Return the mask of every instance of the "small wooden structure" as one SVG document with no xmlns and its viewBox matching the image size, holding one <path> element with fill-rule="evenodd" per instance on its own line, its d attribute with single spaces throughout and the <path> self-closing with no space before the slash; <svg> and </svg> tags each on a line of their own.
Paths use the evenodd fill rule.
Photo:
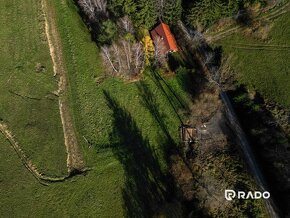
<svg viewBox="0 0 290 218">
<path fill-rule="evenodd" d="M 197 133 L 196 129 L 189 125 L 183 125 L 179 127 L 179 131 L 180 137 L 181 142 L 185 144 L 185 145 L 189 145 L 195 142 L 196 135 Z"/>
<path fill-rule="evenodd" d="M 169 26 L 166 24 L 162 22 L 158 25 L 150 32 L 153 42 L 155 42 L 157 38 L 160 38 L 164 43 L 166 50 L 165 48 L 165 53 L 178 51 L 178 49 L 176 41 L 174 36 L 170 30 Z"/>
</svg>

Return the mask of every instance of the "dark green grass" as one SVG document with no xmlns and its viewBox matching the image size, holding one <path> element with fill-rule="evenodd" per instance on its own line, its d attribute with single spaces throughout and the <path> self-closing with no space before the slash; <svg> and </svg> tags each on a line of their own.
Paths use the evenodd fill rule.
<svg viewBox="0 0 290 218">
<path fill-rule="evenodd" d="M 47 44 L 45 38 L 40 8 L 40 2 L 35 0 L 30 0 L 26 2 L 4 0 L 0 0 L 0 22 L 1 26 L 0 39 L 0 119 L 7 123 L 18 141 L 25 152 L 42 173 L 53 175 L 59 175 L 66 174 L 66 155 L 63 137 L 63 133 L 60 119 L 57 98 L 51 92 L 57 89 L 57 81 L 53 78 L 52 65 Z M 37 73 L 35 68 L 38 62 L 45 67 L 46 72 Z"/>
<path fill-rule="evenodd" d="M 226 54 L 233 54 L 237 58 L 233 64 L 234 70 L 238 73 L 240 82 L 249 86 L 250 88 L 258 90 L 264 97 L 275 102 L 284 107 L 290 107 L 290 48 L 268 47 L 264 49 L 259 48 L 259 45 L 271 45 L 290 46 L 290 27 L 289 29 L 290 21 L 290 13 L 288 13 L 283 15 L 276 20 L 274 20 L 274 25 L 269 36 L 269 40 L 265 42 L 250 37 L 246 37 L 241 34 L 236 34 L 231 37 L 222 40 L 218 44 L 223 46 L 223 48 Z M 242 47 L 253 48 L 251 49 L 247 49 L 235 48 L 237 47 Z"/>
</svg>

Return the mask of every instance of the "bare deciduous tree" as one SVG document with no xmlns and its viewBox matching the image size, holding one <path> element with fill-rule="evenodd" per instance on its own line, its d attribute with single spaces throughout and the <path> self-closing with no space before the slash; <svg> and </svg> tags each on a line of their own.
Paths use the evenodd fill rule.
<svg viewBox="0 0 290 218">
<path fill-rule="evenodd" d="M 137 44 L 136 42 L 133 46 L 134 59 L 134 63 L 135 71 L 139 71 L 142 70 L 143 67 L 145 62 L 145 58 L 143 46 L 139 41 Z"/>
<path fill-rule="evenodd" d="M 123 46 L 123 50 L 126 57 L 126 61 L 128 70 L 132 69 L 131 68 L 131 61 L 132 63 L 131 59 L 132 57 L 131 50 L 131 46 L 129 42 L 125 40 L 121 40 L 121 45 Z"/>
<path fill-rule="evenodd" d="M 95 6 L 93 0 L 79 0 L 78 3 L 81 8 L 83 11 L 88 17 L 90 19 L 94 21 L 95 21 L 96 18 L 95 17 L 96 13 L 95 15 L 96 10 L 95 12 Z"/>
<path fill-rule="evenodd" d="M 165 65 L 167 62 L 167 51 L 165 43 L 162 37 L 155 37 L 154 42 L 154 64 L 156 64 Z"/>
<path fill-rule="evenodd" d="M 96 3 L 95 4 L 96 9 L 98 12 L 107 13 L 107 0 L 92 0 Z"/>
<path fill-rule="evenodd" d="M 81 8 L 83 11 L 88 17 L 91 21 L 96 21 L 97 18 L 96 17 L 98 13 L 107 14 L 107 0 L 79 0 L 78 3 Z"/>
<path fill-rule="evenodd" d="M 213 63 L 214 61 L 214 56 L 215 56 L 213 52 L 209 51 L 204 53 L 204 58 L 203 65 L 206 66 Z"/>
<path fill-rule="evenodd" d="M 101 47 L 102 54 L 104 61 L 104 63 L 108 65 L 109 68 L 113 70 L 114 73 L 118 73 L 118 71 L 114 65 L 110 52 L 108 46 L 105 46 Z"/>
<path fill-rule="evenodd" d="M 144 54 L 144 49 L 141 43 L 132 43 L 126 40 L 122 40 L 113 44 L 109 47 L 105 46 L 101 48 L 102 54 L 107 71 L 111 74 L 115 76 L 120 76 L 129 77 L 129 78 L 137 75 L 141 72 L 144 66 L 145 59 Z"/>
<path fill-rule="evenodd" d="M 204 43 L 205 40 L 204 37 L 201 32 L 200 32 L 196 30 L 192 30 L 190 31 L 192 36 L 192 40 L 198 44 L 200 44 Z"/>
<path fill-rule="evenodd" d="M 232 66 L 232 64 L 235 60 L 235 58 L 232 53 L 230 55 L 222 57 L 221 65 L 219 69 L 218 75 L 218 82 L 224 90 L 227 89 L 225 90 L 233 89 L 234 87 L 234 85 L 233 85 L 237 75 L 236 75 L 231 66 Z"/>
<path fill-rule="evenodd" d="M 129 17 L 129 15 L 128 17 L 127 15 L 123 17 L 118 20 L 118 25 L 121 30 L 121 31 L 123 34 L 128 33 L 132 33 L 132 34 L 134 33 L 134 29 L 133 24 Z"/>
<path fill-rule="evenodd" d="M 119 73 L 122 72 L 122 66 L 121 61 L 120 50 L 119 46 L 115 43 L 113 43 L 112 46 L 111 45 L 114 55 L 115 58 L 114 59 L 117 64 L 118 68 L 117 66 L 117 69 Z"/>
</svg>

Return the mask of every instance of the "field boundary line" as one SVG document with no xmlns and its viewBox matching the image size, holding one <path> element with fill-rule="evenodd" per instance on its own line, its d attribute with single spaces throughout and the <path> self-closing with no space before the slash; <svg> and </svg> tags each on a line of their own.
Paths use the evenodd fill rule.
<svg viewBox="0 0 290 218">
<path fill-rule="evenodd" d="M 228 47 L 239 49 L 252 50 L 259 50 L 276 51 L 289 51 L 290 49 L 290 45 L 281 45 L 261 44 L 252 44 L 234 43 L 223 43 L 223 46 Z"/>
<path fill-rule="evenodd" d="M 65 180 L 70 177 L 68 176 L 70 175 L 65 176 L 61 176 L 57 177 L 47 176 L 39 172 L 37 168 L 32 162 L 26 155 L 12 133 L 9 129 L 7 125 L 2 122 L 0 122 L 0 131 L 9 142 L 15 151 L 25 167 L 31 172 L 33 176 L 43 184 L 48 185 L 45 183 L 43 183 L 43 181 L 54 182 L 60 182 Z"/>
<path fill-rule="evenodd" d="M 66 91 L 68 87 L 68 83 L 67 72 L 66 68 L 64 64 L 65 63 L 64 56 L 62 50 L 61 39 L 57 30 L 57 26 L 55 18 L 55 13 L 53 9 L 48 6 L 47 0 L 41 0 L 42 9 L 44 14 L 45 28 L 45 32 L 48 43 L 50 54 L 53 64 L 53 68 L 54 74 L 58 79 L 58 88 L 57 92 L 59 97 L 59 108 L 61 120 L 63 128 L 64 135 L 64 139 L 67 152 L 67 167 L 69 173 L 82 172 L 84 168 L 84 163 L 82 155 L 78 145 L 76 134 L 74 127 L 73 122 L 68 105 L 68 99 L 67 101 Z"/>
<path fill-rule="evenodd" d="M 222 44 L 229 45 L 234 45 L 243 46 L 247 47 L 245 46 L 252 47 L 263 47 L 278 48 L 290 48 L 290 45 L 286 45 L 270 44 L 254 44 L 238 43 L 224 43 Z"/>
</svg>

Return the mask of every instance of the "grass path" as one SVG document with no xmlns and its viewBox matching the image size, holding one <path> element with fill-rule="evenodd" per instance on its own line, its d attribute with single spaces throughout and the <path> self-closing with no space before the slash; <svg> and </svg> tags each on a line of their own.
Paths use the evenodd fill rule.
<svg viewBox="0 0 290 218">
<path fill-rule="evenodd" d="M 82 157 L 81 152 L 78 146 L 76 135 L 71 116 L 66 97 L 67 82 L 67 73 L 66 69 L 64 65 L 64 59 L 59 34 L 57 30 L 54 12 L 52 8 L 48 8 L 46 0 L 42 0 L 42 8 L 45 15 L 45 30 L 49 46 L 51 58 L 53 63 L 54 76 L 58 76 L 59 80 L 58 85 L 58 89 L 56 93 L 59 97 L 59 107 L 61 118 L 64 134 L 65 144 L 67 151 L 67 166 L 69 172 L 77 171 L 81 171 L 84 167 L 84 162 Z"/>
</svg>

